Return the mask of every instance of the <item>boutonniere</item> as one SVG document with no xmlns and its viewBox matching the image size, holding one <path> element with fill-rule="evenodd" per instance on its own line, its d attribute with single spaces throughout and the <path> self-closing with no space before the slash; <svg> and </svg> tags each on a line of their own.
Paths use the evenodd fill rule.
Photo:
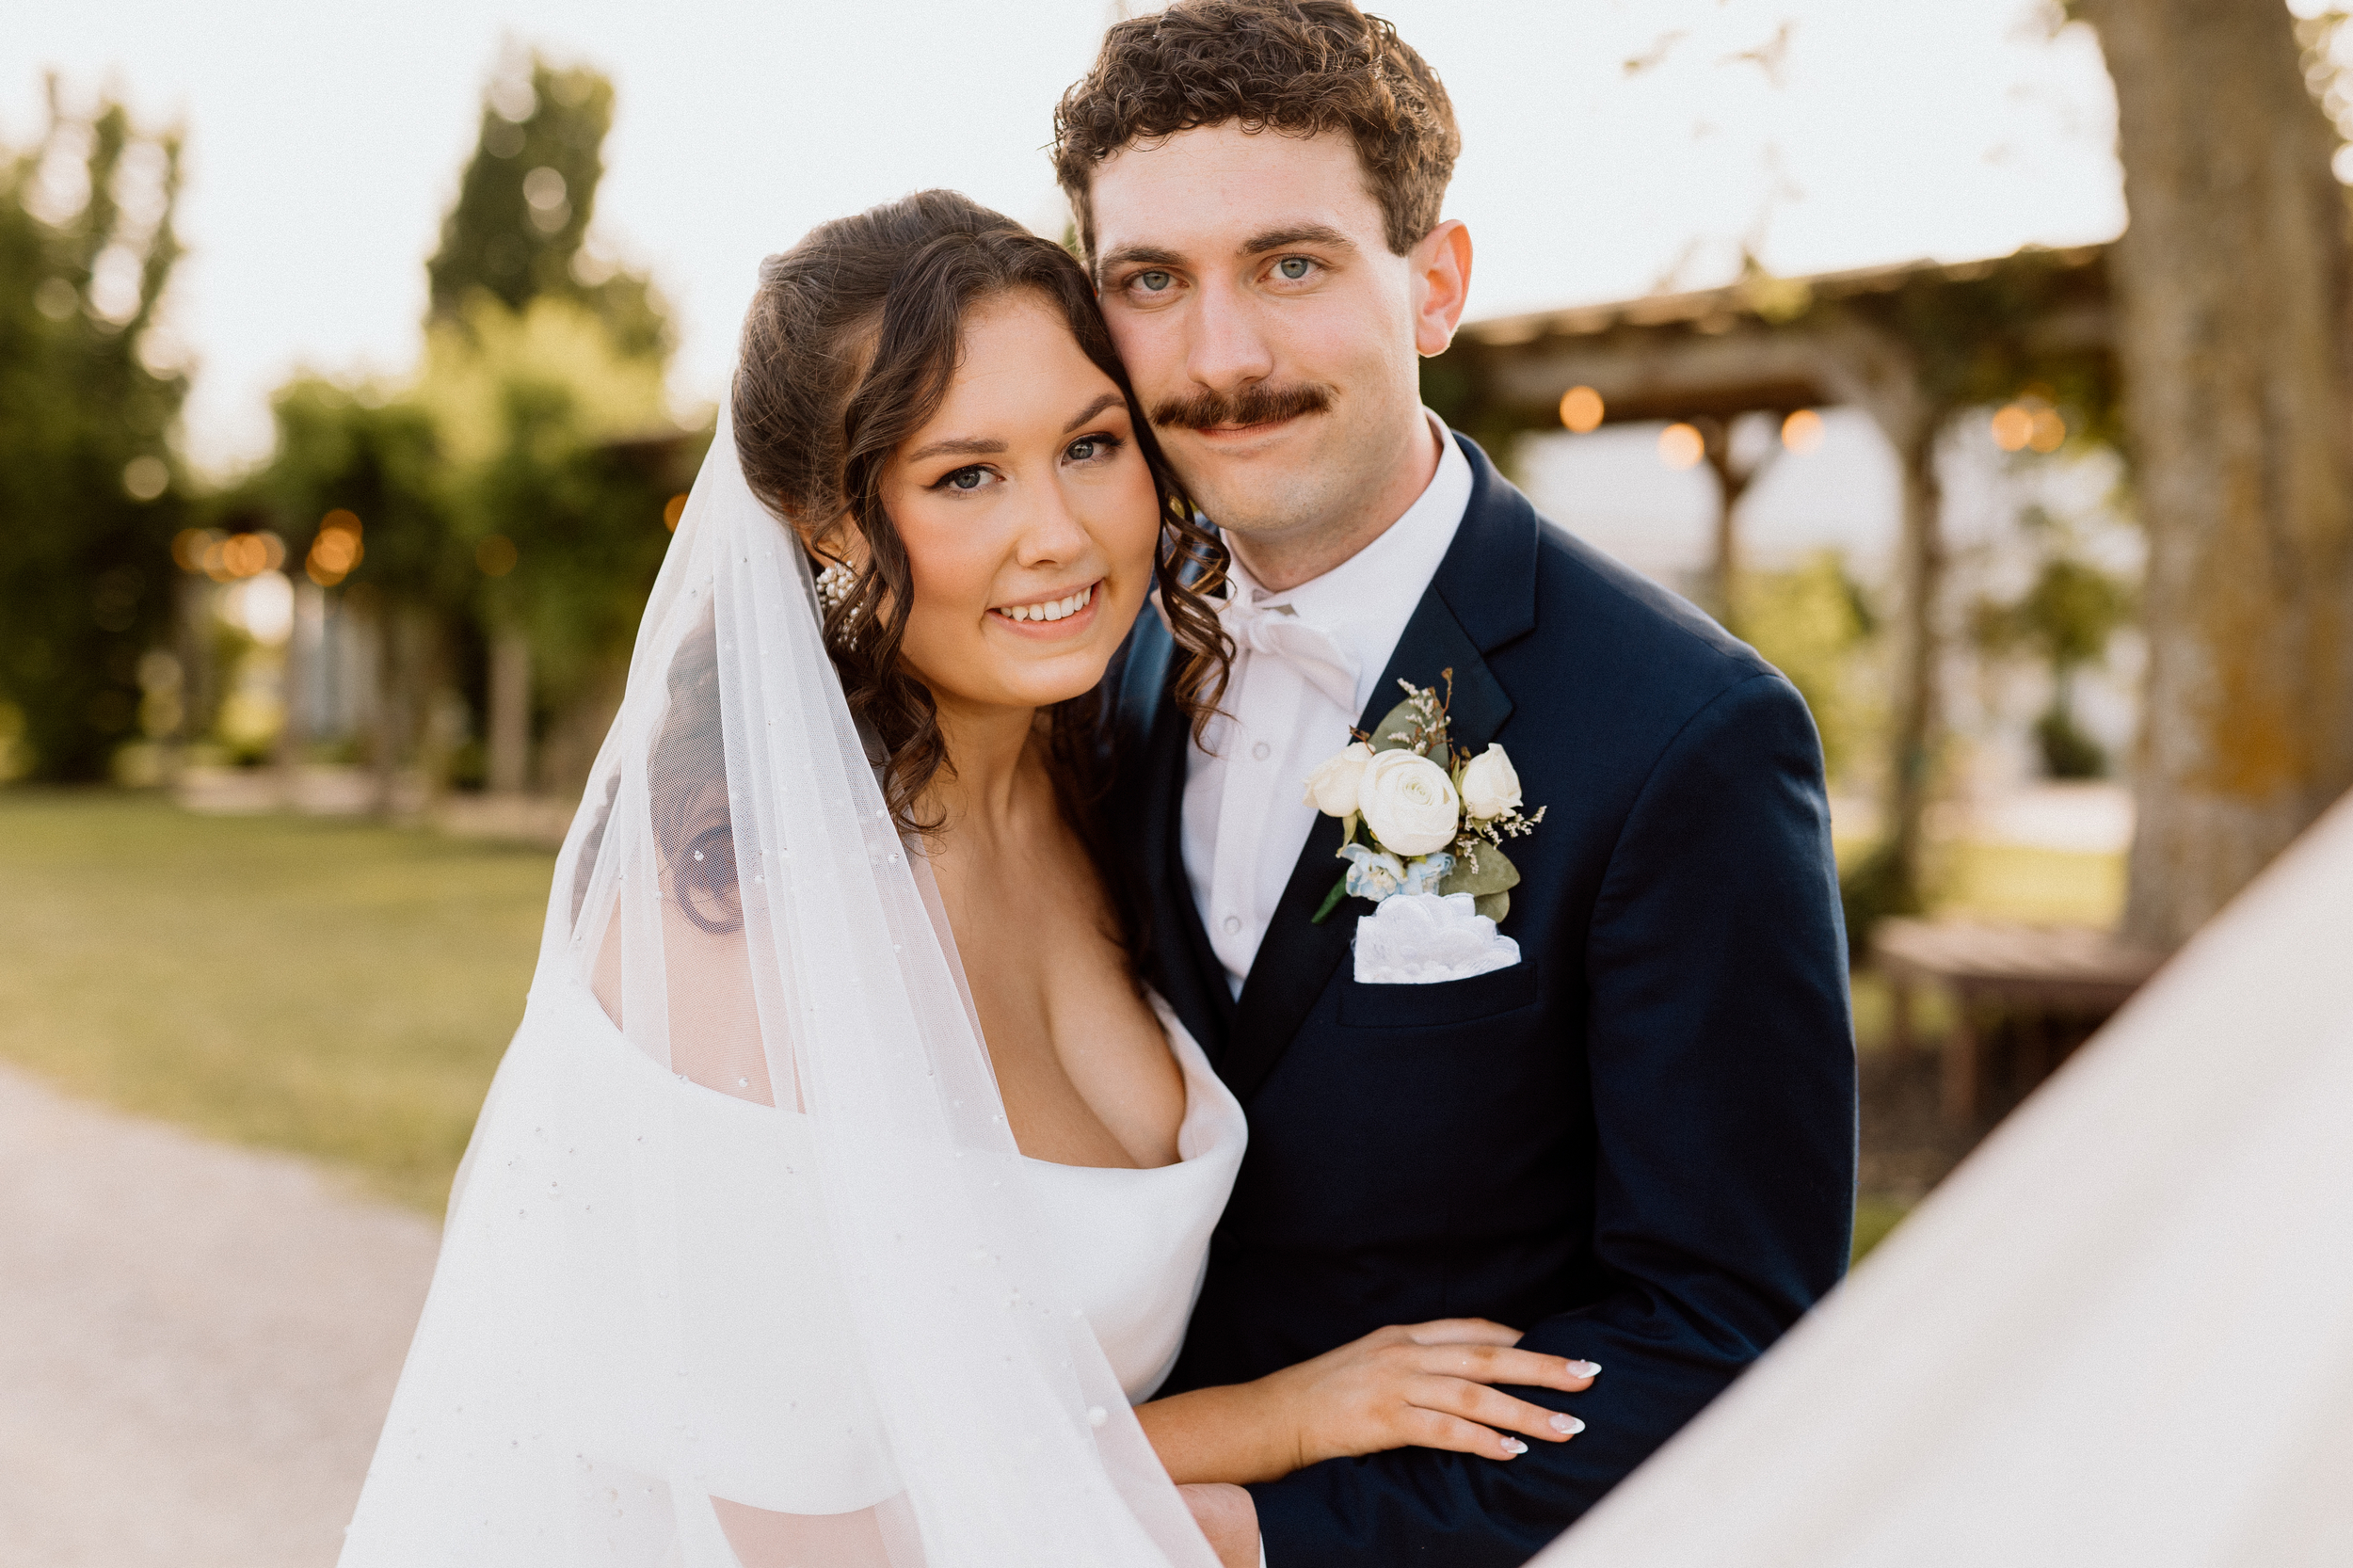
<svg viewBox="0 0 2353 1568">
<path fill-rule="evenodd" d="M 1396 894 L 1472 895 L 1477 914 L 1499 923 L 1509 910 L 1509 891 L 1521 878 L 1501 846 L 1505 840 L 1529 834 L 1544 819 L 1545 808 L 1524 814 L 1521 783 L 1503 747 L 1492 744 L 1477 757 L 1451 744 L 1447 731 L 1452 671 L 1442 671 L 1447 696 L 1400 680 L 1406 696 L 1368 734 L 1353 732 L 1352 743 L 1318 767 L 1306 782 L 1305 802 L 1344 822 L 1344 843 L 1337 856 L 1351 864 L 1312 918 L 1323 923 L 1344 897 L 1362 897 L 1376 904 Z"/>
</svg>

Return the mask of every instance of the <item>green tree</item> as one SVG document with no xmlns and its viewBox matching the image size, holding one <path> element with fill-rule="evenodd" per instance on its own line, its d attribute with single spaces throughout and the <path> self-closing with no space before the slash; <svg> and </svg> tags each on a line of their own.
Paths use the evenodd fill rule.
<svg viewBox="0 0 2353 1568">
<path fill-rule="evenodd" d="M 1826 770 L 1834 781 L 1842 778 L 1872 734 L 1876 715 L 1860 687 L 1858 657 L 1877 626 L 1860 585 L 1849 573 L 1842 552 L 1822 548 L 1789 569 L 1743 572 L 1737 580 L 1738 619 L 1744 637 L 1797 687 L 1814 716 L 1823 746 Z"/>
<path fill-rule="evenodd" d="M 601 730 L 606 689 L 625 664 L 636 619 L 665 547 L 664 504 L 688 482 L 703 444 L 669 415 L 664 386 L 672 331 L 644 277 L 596 265 L 584 247 L 614 106 L 610 82 L 588 68 L 556 68 L 534 56 L 511 64 L 485 91 L 478 140 L 428 269 L 431 299 L 419 374 L 400 389 L 344 387 L 312 378 L 290 383 L 276 401 L 280 439 L 267 484 L 297 560 L 333 508 L 359 518 L 364 554 L 334 590 L 379 626 L 383 660 L 376 752 L 389 795 L 392 768 L 423 762 L 433 785 L 448 759 L 425 755 L 424 716 L 440 691 L 460 695 L 489 744 L 491 783 L 520 789 L 534 729 Z"/>
<path fill-rule="evenodd" d="M 178 136 L 139 133 L 120 103 L 106 100 L 87 119 L 67 113 L 52 80 L 46 128 L 26 149 L 0 148 L 0 769 L 59 782 L 104 778 L 118 745 L 136 732 L 141 657 L 162 640 L 172 611 L 168 541 L 185 515 L 169 437 L 187 387 L 178 369 L 152 360 L 156 313 L 181 249 L 172 224 L 181 180 Z"/>
<path fill-rule="evenodd" d="M 543 296 L 576 300 L 603 321 L 624 354 L 664 359 L 672 344 L 668 322 L 645 276 L 605 264 L 583 248 L 603 170 L 601 149 L 613 119 L 614 94 L 609 79 L 585 66 L 555 67 L 535 54 L 525 61 L 512 61 L 485 92 L 476 150 L 461 175 L 458 198 L 443 223 L 440 248 L 427 264 L 432 323 L 463 325 L 477 294 L 486 294 L 514 312 Z"/>
<path fill-rule="evenodd" d="M 465 322 L 433 327 L 416 397 L 444 434 L 453 520 L 473 579 L 467 606 L 487 648 L 496 649 L 502 637 L 520 637 L 528 649 L 535 708 L 542 724 L 579 703 L 595 701 L 624 664 L 643 603 L 667 546 L 664 505 L 688 484 L 710 434 L 683 432 L 667 411 L 663 360 L 627 352 L 608 326 L 582 303 L 543 297 L 518 313 L 480 298 Z"/>
<path fill-rule="evenodd" d="M 288 546 L 288 567 L 344 597 L 346 609 L 375 627 L 376 700 L 365 746 L 378 776 L 379 800 L 389 806 L 396 771 L 416 758 L 424 739 L 429 695 L 448 678 L 450 619 L 471 587 L 471 568 L 452 521 L 447 469 L 440 432 L 429 411 L 412 397 L 303 376 L 280 389 L 271 401 L 277 438 L 271 460 L 252 487 L 265 496 Z M 321 537 L 330 525 L 357 539 L 357 557 L 328 554 Z M 280 744 L 287 760 L 296 760 L 293 747 Z"/>
<path fill-rule="evenodd" d="M 2011 601 L 1980 601 L 1974 616 L 1976 640 L 1988 653 L 2030 655 L 2049 668 L 2053 694 L 2034 730 L 2046 775 L 2057 778 L 2102 777 L 2108 770 L 2105 749 L 2079 728 L 2073 708 L 2076 673 L 2105 657 L 2113 633 L 2132 616 L 2133 598 L 2128 586 L 2085 559 L 2071 532 L 2040 508 L 2032 508 L 2023 520 L 2041 556 L 2036 576 L 2024 592 Z"/>
</svg>

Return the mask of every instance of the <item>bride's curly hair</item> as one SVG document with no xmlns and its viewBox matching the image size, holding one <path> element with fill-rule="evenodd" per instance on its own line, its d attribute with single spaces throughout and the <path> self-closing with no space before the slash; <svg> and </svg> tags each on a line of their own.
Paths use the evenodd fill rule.
<svg viewBox="0 0 2353 1568">
<path fill-rule="evenodd" d="M 881 743 L 883 793 L 902 833 L 931 833 L 938 824 L 919 819 L 918 803 L 942 768 L 952 768 L 931 694 L 899 659 L 913 594 L 906 549 L 880 494 L 888 460 L 938 408 L 957 365 L 964 322 L 977 306 L 1013 291 L 1030 291 L 1058 310 L 1081 350 L 1123 392 L 1159 498 L 1161 528 L 1154 572 L 1160 603 L 1183 658 L 1174 694 L 1199 735 L 1223 695 L 1232 648 L 1207 600 L 1225 580 L 1226 553 L 1174 479 L 1113 345 L 1085 271 L 1063 248 L 954 192 L 933 189 L 819 226 L 790 249 L 766 260 L 746 321 L 732 394 L 734 439 L 749 488 L 797 533 L 819 566 L 844 558 L 852 529 L 866 546 L 867 564 L 847 599 L 827 607 L 824 629 L 851 711 Z M 1047 738 L 1064 810 L 1101 856 L 1095 809 L 1108 777 L 1101 688 L 1047 710 Z"/>
</svg>

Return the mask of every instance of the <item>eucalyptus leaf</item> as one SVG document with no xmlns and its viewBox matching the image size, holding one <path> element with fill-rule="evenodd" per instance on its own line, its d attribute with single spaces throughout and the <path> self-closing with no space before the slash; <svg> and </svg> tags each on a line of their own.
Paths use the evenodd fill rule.
<svg viewBox="0 0 2353 1568">
<path fill-rule="evenodd" d="M 1323 924 L 1334 910 L 1347 895 L 1347 880 L 1345 873 L 1327 894 L 1316 912 L 1311 918 L 1311 924 Z"/>
<path fill-rule="evenodd" d="M 1396 734 L 1412 732 L 1420 722 L 1414 710 L 1412 698 L 1398 704 L 1372 728 L 1370 745 L 1375 752 L 1408 748 L 1405 742 L 1393 738 Z"/>
<path fill-rule="evenodd" d="M 1520 873 L 1497 845 L 1481 841 L 1476 852 L 1477 870 L 1473 871 L 1470 856 L 1457 856 L 1454 868 L 1441 883 L 1438 890 L 1443 895 L 1466 893 L 1481 897 L 1501 894 L 1520 882 Z"/>
<path fill-rule="evenodd" d="M 1499 926 L 1507 916 L 1510 906 L 1510 898 L 1507 892 L 1496 892 L 1477 897 L 1475 901 L 1475 913 L 1488 918 Z"/>
</svg>

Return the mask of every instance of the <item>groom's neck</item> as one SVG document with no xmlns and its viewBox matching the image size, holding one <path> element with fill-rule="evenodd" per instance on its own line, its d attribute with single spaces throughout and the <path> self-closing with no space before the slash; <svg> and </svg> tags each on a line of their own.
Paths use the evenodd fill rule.
<svg viewBox="0 0 2353 1568">
<path fill-rule="evenodd" d="M 1414 423 L 1416 434 L 1399 444 L 1400 460 L 1360 498 L 1281 531 L 1226 529 L 1225 541 L 1237 561 L 1266 592 L 1281 593 L 1332 571 L 1377 540 L 1407 512 L 1431 485 L 1441 456 L 1427 419 L 1417 407 Z"/>
</svg>

